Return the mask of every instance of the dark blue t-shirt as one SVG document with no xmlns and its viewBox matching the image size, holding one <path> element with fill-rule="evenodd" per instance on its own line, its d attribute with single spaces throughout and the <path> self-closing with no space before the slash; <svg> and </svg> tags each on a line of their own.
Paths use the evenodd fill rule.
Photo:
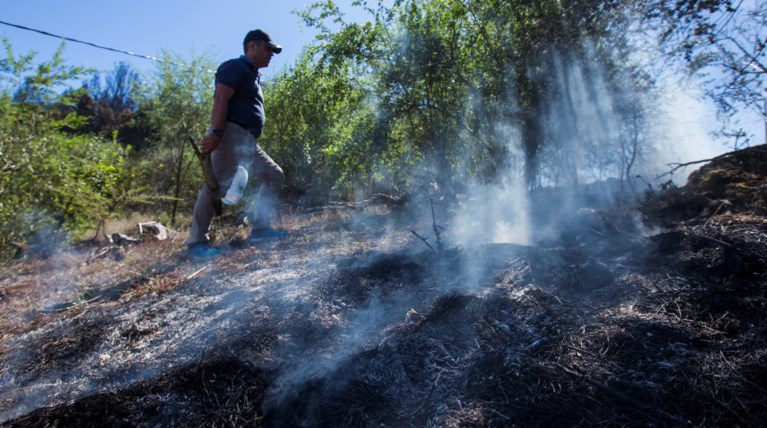
<svg viewBox="0 0 767 428">
<path fill-rule="evenodd" d="M 251 130 L 256 137 L 260 136 L 265 122 L 264 99 L 259 80 L 258 70 L 244 55 L 239 58 L 228 60 L 220 65 L 216 73 L 215 84 L 221 83 L 235 90 L 228 104 L 227 121 L 231 121 Z"/>
</svg>

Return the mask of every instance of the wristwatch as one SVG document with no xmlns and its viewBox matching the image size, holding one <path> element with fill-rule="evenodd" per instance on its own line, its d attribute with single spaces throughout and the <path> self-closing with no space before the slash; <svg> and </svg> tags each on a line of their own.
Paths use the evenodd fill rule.
<svg viewBox="0 0 767 428">
<path fill-rule="evenodd" d="M 213 134 L 220 138 L 222 138 L 224 135 L 224 130 L 220 129 L 212 129 L 211 132 Z"/>
</svg>

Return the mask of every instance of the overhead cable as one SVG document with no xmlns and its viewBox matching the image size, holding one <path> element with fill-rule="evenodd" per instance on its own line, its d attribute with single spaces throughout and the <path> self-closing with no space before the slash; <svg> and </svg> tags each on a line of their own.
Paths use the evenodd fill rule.
<svg viewBox="0 0 767 428">
<path fill-rule="evenodd" d="M 1 24 L 20 29 L 34 32 L 48 36 L 76 43 L 82 44 L 100 49 L 124 54 L 136 57 L 150 60 L 163 63 L 166 62 L 174 65 L 178 65 L 184 67 L 189 67 L 183 64 L 178 64 L 160 59 L 160 58 L 139 54 L 132 52 L 109 47 L 90 42 L 80 40 L 64 36 L 55 34 L 49 32 L 28 27 L 3 21 L 0 20 L 0 24 Z M 198 67 L 190 67 L 194 69 Z M 205 71 L 211 71 L 210 69 Z"/>
</svg>

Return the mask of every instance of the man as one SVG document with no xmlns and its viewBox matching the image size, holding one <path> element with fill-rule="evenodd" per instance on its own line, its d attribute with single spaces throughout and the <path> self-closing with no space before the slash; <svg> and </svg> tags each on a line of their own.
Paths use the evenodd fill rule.
<svg viewBox="0 0 767 428">
<path fill-rule="evenodd" d="M 252 220 L 253 229 L 249 241 L 284 237 L 285 231 L 274 230 L 271 226 L 274 206 L 284 177 L 283 171 L 257 143 L 265 123 L 264 100 L 258 69 L 268 66 L 273 54 L 279 54 L 283 48 L 272 41 L 271 37 L 259 28 L 246 33 L 243 44 L 244 55 L 221 64 L 216 72 L 215 83 L 215 92 L 209 133 L 201 140 L 201 152 L 211 154 L 212 167 L 220 188 L 220 194 L 214 195 L 205 184 L 199 193 L 194 208 L 190 237 L 187 242 L 189 250 L 195 256 L 216 255 L 219 251 L 209 245 L 208 231 L 215 212 L 213 201 L 224 196 L 239 166 L 252 170 L 263 182 L 257 194 L 256 207 Z"/>
</svg>

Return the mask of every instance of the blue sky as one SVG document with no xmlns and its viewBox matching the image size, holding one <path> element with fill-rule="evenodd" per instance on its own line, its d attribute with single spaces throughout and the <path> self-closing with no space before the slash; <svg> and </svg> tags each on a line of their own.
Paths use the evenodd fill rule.
<svg viewBox="0 0 767 428">
<path fill-rule="evenodd" d="M 134 0 L 129 2 L 108 0 L 1 0 L 0 5 L 0 20 L 59 35 L 148 56 L 159 56 L 161 48 L 187 57 L 209 52 L 218 62 L 242 54 L 242 40 L 246 32 L 255 28 L 261 28 L 270 33 L 274 40 L 285 47 L 283 52 L 273 58 L 269 68 L 262 70 L 267 78 L 283 67 L 293 64 L 302 47 L 313 40 L 316 32 L 306 27 L 292 11 L 305 9 L 313 1 L 291 0 L 276 1 L 256 0 Z M 111 52 L 67 41 L 64 54 L 67 64 L 84 66 L 103 71 L 112 70 L 118 61 L 127 61 L 140 72 L 154 69 L 154 61 Z M 62 41 L 56 38 L 0 24 L 0 34 L 9 40 L 16 53 L 38 52 L 37 60 L 48 59 Z M 359 8 L 351 6 L 352 0 L 337 0 L 337 4 L 350 20 L 364 19 L 365 15 Z"/>
</svg>

